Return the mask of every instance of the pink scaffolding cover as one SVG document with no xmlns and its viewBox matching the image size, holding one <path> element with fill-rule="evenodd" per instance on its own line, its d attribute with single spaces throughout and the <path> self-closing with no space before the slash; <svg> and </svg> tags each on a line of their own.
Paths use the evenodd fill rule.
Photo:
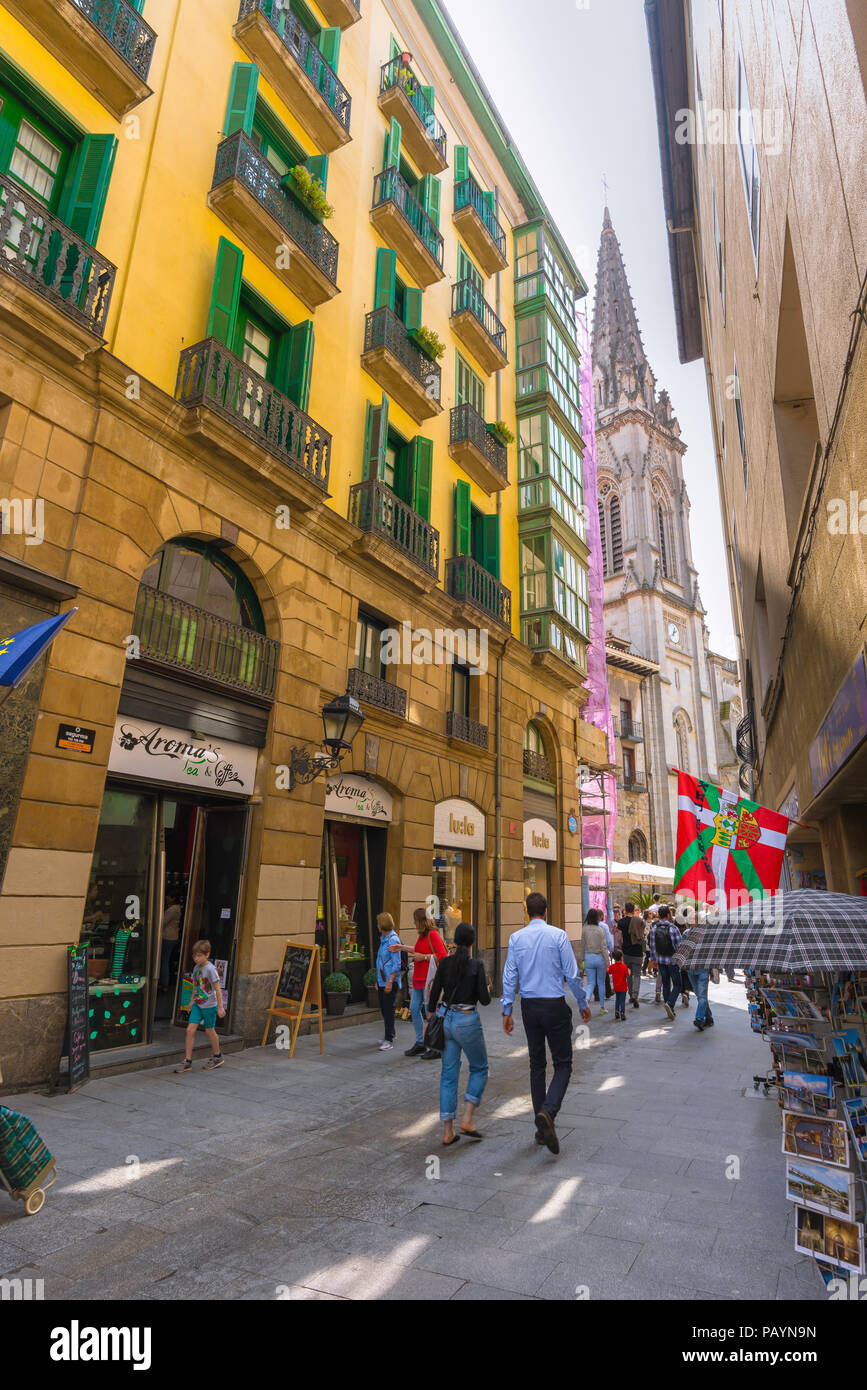
<svg viewBox="0 0 867 1390">
<path fill-rule="evenodd" d="M 582 715 L 584 721 L 606 732 L 609 762 L 615 762 L 614 731 L 610 705 L 605 648 L 604 583 L 600 527 L 597 500 L 597 460 L 591 343 L 586 320 L 579 315 L 577 319 L 577 336 L 580 352 L 580 381 L 582 416 L 582 435 L 584 440 L 583 475 L 587 544 L 589 548 L 589 573 L 590 641 L 587 657 L 589 698 Z M 617 815 L 616 781 L 613 774 L 603 774 L 585 783 L 581 793 L 582 823 L 582 858 L 601 858 L 605 852 L 612 859 Z M 591 885 L 590 906 L 606 910 L 606 895 L 603 888 L 592 889 L 594 883 L 601 884 L 603 876 L 591 872 L 589 876 Z M 603 803 L 603 784 L 606 816 L 593 813 L 601 811 Z"/>
</svg>

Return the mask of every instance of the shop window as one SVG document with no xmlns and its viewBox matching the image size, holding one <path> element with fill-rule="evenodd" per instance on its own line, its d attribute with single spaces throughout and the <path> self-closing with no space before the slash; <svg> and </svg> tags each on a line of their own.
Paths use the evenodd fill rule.
<svg viewBox="0 0 867 1390">
<path fill-rule="evenodd" d="M 360 611 L 357 619 L 354 667 L 377 679 L 386 680 L 386 666 L 383 656 L 383 638 L 386 628 L 384 624 Z"/>
<path fill-rule="evenodd" d="M 264 634 L 266 630 L 261 608 L 250 582 L 237 565 L 220 550 L 198 541 L 185 539 L 167 542 L 154 556 L 142 576 L 141 584 L 181 600 L 238 626 Z"/>
<path fill-rule="evenodd" d="M 437 927 L 444 940 L 449 943 L 453 942 L 455 929 L 462 920 L 475 920 L 476 871 L 477 854 L 471 851 L 446 847 L 435 847 L 433 852 L 432 895 L 436 901 L 435 907 Z M 481 943 L 480 934 L 477 938 L 477 948 Z"/>
</svg>

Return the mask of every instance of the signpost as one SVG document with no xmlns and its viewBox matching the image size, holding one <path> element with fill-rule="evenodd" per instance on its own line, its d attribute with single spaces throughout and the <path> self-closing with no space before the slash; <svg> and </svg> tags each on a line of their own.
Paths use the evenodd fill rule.
<svg viewBox="0 0 867 1390">
<path fill-rule="evenodd" d="M 89 1051 L 89 1000 L 88 949 L 86 945 L 68 947 L 68 1017 L 67 1032 L 68 1088 L 70 1092 L 76 1090 L 88 1080 L 90 1074 Z"/>
<path fill-rule="evenodd" d="M 287 941 L 271 1005 L 268 1010 L 261 1046 L 266 1045 L 272 1018 L 289 1019 L 291 1032 L 290 1059 L 292 1056 L 302 1020 L 313 1020 L 315 1008 L 319 1031 L 320 1055 L 324 1052 L 323 1037 L 321 977 L 319 964 L 320 955 L 318 946 Z M 312 1010 L 305 1014 L 305 1005 Z"/>
</svg>

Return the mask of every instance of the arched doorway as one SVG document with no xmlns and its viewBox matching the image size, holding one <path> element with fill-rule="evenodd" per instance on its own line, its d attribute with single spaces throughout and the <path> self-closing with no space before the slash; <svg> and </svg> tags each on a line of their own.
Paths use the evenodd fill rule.
<svg viewBox="0 0 867 1390">
<path fill-rule="evenodd" d="M 628 844 L 628 855 L 630 863 L 637 862 L 648 862 L 647 840 L 644 834 L 640 829 L 636 829 L 630 834 Z"/>
</svg>

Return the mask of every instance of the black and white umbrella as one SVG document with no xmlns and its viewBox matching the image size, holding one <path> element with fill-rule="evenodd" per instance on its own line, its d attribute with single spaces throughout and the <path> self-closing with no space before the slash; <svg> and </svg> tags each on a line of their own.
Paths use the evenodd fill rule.
<svg viewBox="0 0 867 1390">
<path fill-rule="evenodd" d="M 867 898 L 815 890 L 797 890 L 754 901 L 720 914 L 713 922 L 689 930 L 674 957 L 674 962 L 687 969 L 726 967 L 781 973 L 808 973 L 867 969 Z"/>
</svg>

